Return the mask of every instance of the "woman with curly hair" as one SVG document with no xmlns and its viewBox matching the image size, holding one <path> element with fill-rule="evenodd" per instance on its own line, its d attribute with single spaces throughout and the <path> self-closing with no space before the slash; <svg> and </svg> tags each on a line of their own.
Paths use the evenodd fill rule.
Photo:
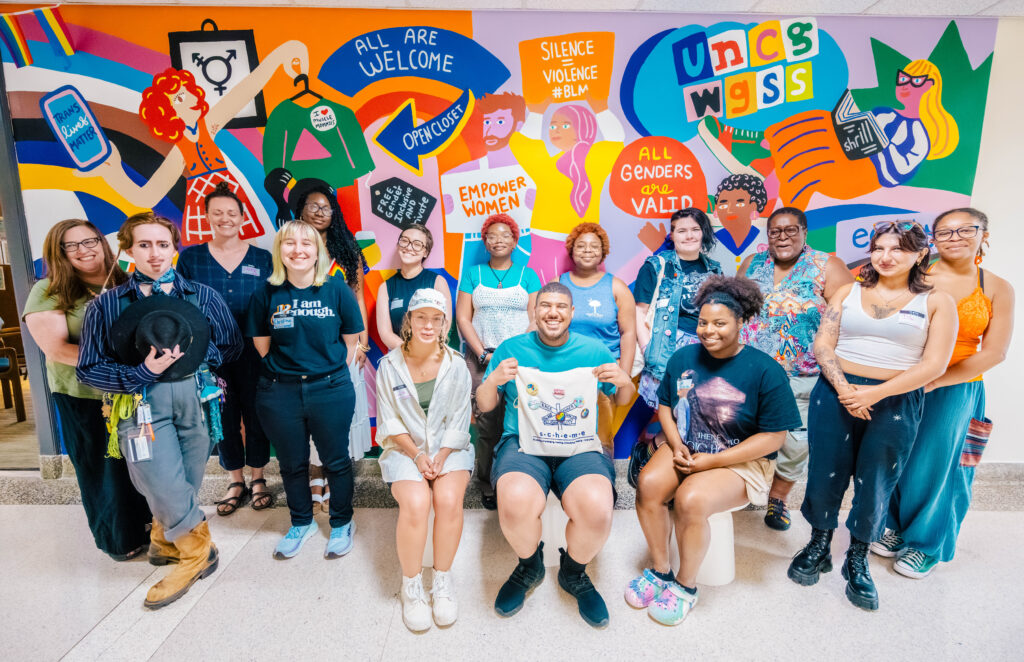
<svg viewBox="0 0 1024 662">
<path fill-rule="evenodd" d="M 317 230 L 332 261 L 328 268 L 328 276 L 333 277 L 340 276 L 355 296 L 363 324 L 349 367 L 351 380 L 356 394 L 355 410 L 350 429 L 349 451 L 353 459 L 360 459 L 372 446 L 366 383 L 363 373 L 367 354 L 370 350 L 364 289 L 365 260 L 353 235 L 346 224 L 338 203 L 336 190 L 321 179 L 301 179 L 292 190 L 290 198 L 294 200 L 293 209 L 294 216 Z M 327 513 L 330 508 L 330 490 L 323 477 L 322 467 L 315 446 L 311 446 L 310 486 L 313 500 Z"/>
<path fill-rule="evenodd" d="M 788 577 L 802 585 L 815 585 L 821 573 L 832 570 L 830 546 L 844 494 L 854 478 L 854 498 L 846 523 L 852 537 L 841 572 L 847 581 L 846 596 L 854 605 L 870 611 L 878 609 L 878 595 L 870 574 L 867 555 L 869 544 L 883 537 L 886 509 L 914 444 L 923 411 L 925 386 L 943 374 L 950 360 L 958 327 L 956 307 L 948 293 L 936 291 L 925 281 L 930 242 L 921 225 L 913 221 L 885 221 L 876 224 L 870 243 L 870 262 L 861 268 L 860 281 L 841 287 L 828 303 L 812 347 L 822 374 L 811 393 L 808 420 L 809 465 L 806 492 L 801 511 L 812 527 L 811 539 L 789 564 Z"/>
<path fill-rule="evenodd" d="M 475 395 L 494 350 L 505 340 L 528 331 L 534 324 L 534 306 L 541 283 L 533 269 L 512 263 L 512 254 L 519 239 L 519 227 L 508 214 L 494 214 L 484 221 L 481 231 L 490 258 L 487 263 L 467 267 L 460 280 L 456 302 L 456 317 L 459 330 L 466 345 L 465 357 L 473 380 L 474 416 L 478 429 L 477 450 L 477 479 L 481 481 L 484 507 L 493 511 L 497 506 L 494 490 L 490 483 L 490 471 L 494 447 L 502 433 L 501 408 L 482 413 L 476 405 Z"/>
<path fill-rule="evenodd" d="M 228 169 L 226 160 L 214 141 L 217 133 L 255 97 L 277 69 L 289 65 L 295 74 L 308 72 L 308 54 L 306 46 L 297 41 L 288 41 L 272 51 L 255 69 L 212 105 L 205 98 L 205 93 L 190 72 L 169 68 L 154 77 L 152 85 L 143 91 L 139 115 L 154 137 L 173 144 L 164 160 L 147 182 L 142 185 L 135 183 L 124 170 L 120 153 L 115 145 L 106 161 L 92 172 L 135 206 L 149 209 L 155 206 L 184 175 L 186 182 L 186 197 L 181 224 L 183 246 L 198 244 L 213 238 L 214 233 L 206 216 L 203 200 L 220 182 L 226 182 L 242 202 L 245 212 L 241 238 L 248 239 L 265 234 L 257 221 L 255 210 L 237 180 Z"/>
<path fill-rule="evenodd" d="M 106 457 L 108 435 L 101 405 L 101 392 L 78 381 L 75 372 L 79 356 L 79 339 L 87 306 L 103 289 L 124 283 L 128 278 L 118 266 L 106 240 L 93 224 L 85 220 L 70 219 L 57 222 L 46 235 L 43 248 L 47 277 L 34 284 L 25 305 L 23 318 L 30 335 L 46 356 L 47 381 L 60 419 L 61 436 L 80 488 L 82 503 L 96 546 L 116 561 L 127 561 L 147 551 L 150 538 L 146 528 L 152 518 L 147 502 L 133 486 L 124 460 Z"/>
<path fill-rule="evenodd" d="M 636 499 L 637 514 L 652 558 L 652 565 L 629 583 L 625 593 L 626 602 L 636 608 L 647 608 L 651 618 L 664 625 L 680 624 L 697 602 L 696 578 L 710 543 L 709 516 L 751 503 L 765 506 L 774 471 L 775 457 L 789 430 L 801 427 L 800 416 L 784 369 L 767 354 L 741 343 L 740 331 L 760 310 L 763 298 L 757 284 L 747 278 L 712 275 L 703 283 L 693 302 L 699 311 L 697 334 L 701 343 L 682 347 L 670 358 L 658 391 L 658 413 L 667 441 L 657 450 L 639 475 Z M 675 574 L 670 567 L 668 540 L 674 522 L 681 566 Z M 673 500 L 675 506 L 670 514 L 667 504 Z"/>
<path fill-rule="evenodd" d="M 463 522 L 463 500 L 475 459 L 469 433 L 471 376 L 464 360 L 446 344 L 450 324 L 447 297 L 437 289 L 423 288 L 412 293 L 400 330 L 402 342 L 381 360 L 377 373 L 378 438 L 383 449 L 379 462 L 383 479 L 390 487 L 399 507 L 396 539 L 402 574 L 401 604 L 404 624 L 414 632 L 430 628 L 432 613 L 437 626 L 449 626 L 457 619 L 457 605 L 450 571 L 461 537 Z M 428 605 L 421 574 L 424 545 L 433 545 L 432 608 Z M 433 541 L 427 541 L 428 522 L 431 506 L 434 511 Z"/>
<path fill-rule="evenodd" d="M 636 343 L 635 301 L 627 285 L 620 279 L 600 268 L 610 251 L 610 241 L 605 230 L 595 223 L 578 224 L 570 233 L 565 242 L 566 251 L 572 259 L 573 269 L 561 275 L 559 281 L 569 289 L 577 306 L 570 327 L 570 331 L 593 337 L 605 344 L 616 358 L 620 366 L 627 374 L 631 374 Z"/>
</svg>

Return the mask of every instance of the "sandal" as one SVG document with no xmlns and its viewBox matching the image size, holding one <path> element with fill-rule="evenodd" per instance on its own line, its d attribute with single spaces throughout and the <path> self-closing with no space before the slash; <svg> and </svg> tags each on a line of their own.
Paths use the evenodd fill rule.
<svg viewBox="0 0 1024 662">
<path fill-rule="evenodd" d="M 323 478 L 314 478 L 309 481 L 311 492 L 311 498 L 314 503 L 321 503 L 323 500 L 323 494 L 325 482 Z"/>
<path fill-rule="evenodd" d="M 217 512 L 219 516 L 228 516 L 235 512 L 238 508 L 244 504 L 249 493 L 248 489 L 244 482 L 234 482 L 228 485 L 228 492 L 237 487 L 241 487 L 241 493 L 237 496 L 230 496 L 216 502 L 217 508 Z"/>
<path fill-rule="evenodd" d="M 274 495 L 267 489 L 266 480 L 262 478 L 251 480 L 249 489 L 251 497 L 251 506 L 253 510 L 258 511 L 272 507 L 274 503 Z M 264 488 L 258 493 L 251 487 L 259 482 Z"/>
<path fill-rule="evenodd" d="M 321 510 L 325 513 L 329 513 L 330 499 L 330 487 L 325 480 L 325 484 L 323 496 L 321 504 Z"/>
</svg>

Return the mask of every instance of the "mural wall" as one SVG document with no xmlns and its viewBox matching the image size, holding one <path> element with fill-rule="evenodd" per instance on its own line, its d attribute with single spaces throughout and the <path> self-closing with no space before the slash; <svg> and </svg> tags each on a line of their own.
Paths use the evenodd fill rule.
<svg viewBox="0 0 1024 662">
<path fill-rule="evenodd" d="M 528 263 L 548 281 L 564 258 L 563 238 L 580 221 L 600 222 L 613 240 L 606 268 L 630 284 L 644 258 L 663 243 L 671 211 L 693 205 L 713 213 L 719 242 L 714 256 L 728 270 L 765 245 L 764 220 L 777 206 L 807 209 L 812 246 L 838 254 L 854 270 L 865 261 L 871 227 L 880 220 L 911 217 L 928 224 L 942 210 L 968 204 L 976 169 L 997 21 L 799 16 L 742 18 L 735 15 L 402 11 L 280 8 L 112 7 L 79 5 L 4 16 L 0 34 L 28 230 L 37 264 L 47 229 L 64 217 L 88 218 L 111 237 L 126 216 L 149 207 L 181 224 L 185 245 L 211 238 L 200 199 L 223 180 L 245 200 L 245 237 L 267 248 L 278 223 L 291 217 L 289 194 L 304 178 L 321 178 L 337 189 L 341 207 L 367 258 L 367 304 L 395 265 L 395 242 L 405 224 L 424 222 L 437 240 L 426 266 L 442 270 L 454 285 L 463 269 L 484 260 L 479 225 L 491 213 L 507 212 L 524 228 L 515 260 Z M 758 207 L 755 215 L 714 201 L 721 180 L 743 174 L 741 192 Z M 627 418 L 616 442 L 621 454 L 636 435 Z"/>
</svg>

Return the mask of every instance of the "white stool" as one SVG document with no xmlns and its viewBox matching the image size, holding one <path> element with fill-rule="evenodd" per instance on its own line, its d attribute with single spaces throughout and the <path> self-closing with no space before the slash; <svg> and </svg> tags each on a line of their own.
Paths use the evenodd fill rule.
<svg viewBox="0 0 1024 662">
<path fill-rule="evenodd" d="M 434 518 L 435 514 L 432 505 L 428 515 L 428 523 L 426 542 L 423 555 L 422 567 L 427 568 L 433 568 L 433 538 Z"/>
<path fill-rule="evenodd" d="M 565 530 L 569 520 L 563 509 L 559 500 L 552 491 L 549 491 L 546 505 L 541 517 L 544 564 L 547 567 L 558 566 L 560 562 L 559 547 L 566 548 Z"/>
<path fill-rule="evenodd" d="M 736 508 L 711 515 L 708 520 L 710 528 L 710 543 L 697 575 L 697 583 L 710 586 L 722 586 L 731 583 L 735 577 L 735 554 L 734 545 L 733 512 L 746 508 L 748 503 Z M 678 570 L 680 561 L 677 542 L 675 538 L 674 528 L 669 540 L 670 562 L 673 568 Z"/>
</svg>

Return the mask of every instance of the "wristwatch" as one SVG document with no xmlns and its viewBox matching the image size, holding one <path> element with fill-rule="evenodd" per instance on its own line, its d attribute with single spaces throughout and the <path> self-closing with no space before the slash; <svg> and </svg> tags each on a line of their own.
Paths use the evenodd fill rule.
<svg viewBox="0 0 1024 662">
<path fill-rule="evenodd" d="M 491 352 L 491 350 L 485 349 L 479 356 L 478 361 L 481 366 L 486 366 L 487 362 L 487 357 Z"/>
</svg>

